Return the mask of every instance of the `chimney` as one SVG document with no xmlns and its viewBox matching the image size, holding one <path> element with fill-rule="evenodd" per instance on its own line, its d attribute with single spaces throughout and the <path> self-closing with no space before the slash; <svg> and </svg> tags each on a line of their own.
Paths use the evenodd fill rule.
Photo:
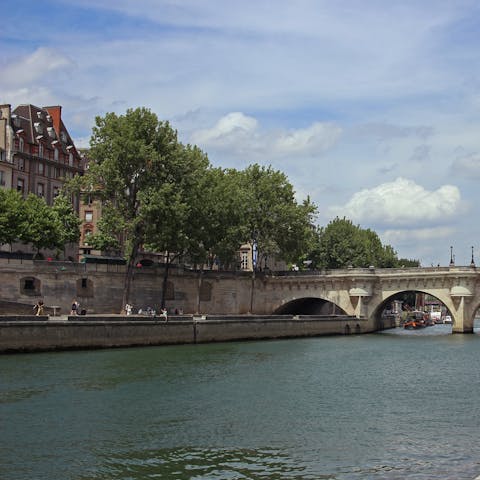
<svg viewBox="0 0 480 480">
<path fill-rule="evenodd" d="M 53 123 L 54 128 L 57 135 L 58 136 L 60 136 L 61 118 L 61 111 L 62 107 L 60 106 L 51 106 L 49 107 L 44 107 L 45 110 L 51 115 Z"/>
</svg>

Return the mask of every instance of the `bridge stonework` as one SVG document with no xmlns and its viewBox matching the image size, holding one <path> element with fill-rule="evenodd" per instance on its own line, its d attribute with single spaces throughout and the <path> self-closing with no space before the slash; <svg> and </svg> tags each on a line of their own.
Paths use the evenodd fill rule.
<svg viewBox="0 0 480 480">
<path fill-rule="evenodd" d="M 428 268 L 376 269 L 352 269 L 304 272 L 264 273 L 193 272 L 173 268 L 169 277 L 167 293 L 167 307 L 189 313 L 236 315 L 250 313 L 261 315 L 282 314 L 321 315 L 342 314 L 353 315 L 367 320 L 369 332 L 381 328 L 381 314 L 396 294 L 407 291 L 419 291 L 432 295 L 445 304 L 452 316 L 454 333 L 473 333 L 474 316 L 480 305 L 480 272 L 474 267 L 433 267 Z M 17 262 L 0 259 L 0 314 L 11 313 L 31 313 L 33 304 L 41 297 L 47 306 L 58 306 L 62 314 L 68 313 L 72 299 L 76 298 L 89 313 L 120 313 L 124 276 L 123 266 L 116 266 L 29 261 Z M 163 285 L 163 268 L 142 268 L 135 272 L 132 288 L 132 302 L 136 308 L 148 306 L 158 309 Z"/>
<path fill-rule="evenodd" d="M 334 304 L 347 314 L 366 318 L 373 322 L 379 322 L 382 311 L 389 306 L 390 300 L 399 293 L 409 291 L 423 292 L 437 298 L 447 307 L 452 316 L 454 333 L 472 333 L 475 314 L 480 305 L 480 275 L 475 267 L 433 267 L 428 268 L 377 269 L 373 268 L 367 269 L 332 270 L 319 273 L 282 276 L 274 276 L 265 277 L 263 287 L 256 292 L 258 302 L 262 302 L 267 310 L 275 311 L 302 298 L 312 297 L 322 299 Z"/>
</svg>

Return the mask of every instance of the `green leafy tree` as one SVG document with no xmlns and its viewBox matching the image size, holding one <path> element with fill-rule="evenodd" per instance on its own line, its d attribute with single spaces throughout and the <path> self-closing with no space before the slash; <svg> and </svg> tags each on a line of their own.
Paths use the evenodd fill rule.
<svg viewBox="0 0 480 480">
<path fill-rule="evenodd" d="M 165 296 L 170 266 L 178 258 L 186 257 L 195 262 L 203 264 L 206 260 L 208 248 L 208 238 L 206 234 L 207 214 L 208 210 L 205 200 L 205 175 L 209 168 L 209 162 L 207 156 L 197 147 L 180 145 L 169 167 L 169 174 L 163 183 L 154 185 L 142 192 L 141 197 L 146 222 L 145 233 L 145 245 L 148 249 L 165 253 L 164 281 L 162 291 L 161 306 L 165 307 Z"/>
<path fill-rule="evenodd" d="M 146 243 L 146 231 L 148 224 L 148 212 L 145 206 L 145 192 L 151 192 L 168 180 L 171 172 L 170 165 L 175 164 L 179 149 L 176 133 L 167 122 L 160 122 L 155 114 L 146 108 L 128 109 L 124 115 L 109 113 L 102 117 L 97 117 L 91 140 L 90 156 L 94 159 L 82 181 L 82 188 L 97 194 L 102 201 L 102 221 L 99 226 L 100 234 L 94 241 L 101 240 L 111 248 L 117 243 L 127 260 L 127 266 L 122 307 L 129 301 L 131 283 L 136 260 L 140 247 Z"/>
<path fill-rule="evenodd" d="M 345 218 L 341 219 L 337 217 L 333 220 L 324 228 L 320 228 L 318 232 L 318 239 L 317 244 L 311 255 L 317 267 L 330 268 L 344 268 L 349 266 L 356 267 L 368 267 L 372 265 L 378 267 L 394 267 L 398 266 L 398 259 L 395 250 L 389 245 L 382 245 L 381 241 L 377 234 L 370 229 L 364 229 Z"/>
<path fill-rule="evenodd" d="M 207 171 L 202 180 L 203 184 L 201 188 L 203 192 L 202 201 L 203 209 L 201 231 L 203 244 L 207 257 L 207 264 L 211 265 L 216 264 L 226 269 L 236 267 L 239 246 L 251 237 L 251 227 L 246 223 L 245 208 L 248 202 L 248 191 L 245 187 L 243 174 L 235 169 L 228 169 L 212 168 Z"/>
<path fill-rule="evenodd" d="M 119 249 L 127 260 L 123 305 L 128 303 L 132 276 L 140 247 L 164 253 L 166 261 L 162 306 L 166 303 L 164 298 L 169 268 L 174 259 L 185 255 L 203 261 L 206 253 L 203 243 L 202 216 L 204 211 L 202 199 L 204 185 L 203 178 L 210 165 L 207 156 L 196 147 L 182 145 L 177 138 L 177 134 L 167 122 L 160 122 L 155 114 L 144 108 L 139 108 L 118 116 L 113 113 L 97 118 L 93 132 L 89 154 L 95 160 L 77 188 L 98 196 L 102 204 L 102 218 L 98 226 L 100 231 L 89 239 L 89 243 L 104 250 Z"/>
<path fill-rule="evenodd" d="M 41 249 L 57 249 L 63 247 L 63 243 L 62 233 L 59 228 L 58 219 L 53 209 L 46 204 L 45 200 L 31 193 L 27 197 L 23 203 L 23 212 L 19 238 L 24 243 L 31 243 L 39 255 Z"/>
<path fill-rule="evenodd" d="M 313 222 L 317 207 L 308 199 L 300 205 L 296 202 L 294 189 L 283 172 L 273 170 L 271 167 L 263 167 L 255 164 L 250 166 L 242 172 L 243 180 L 243 187 L 246 192 L 244 198 L 245 226 L 250 232 L 251 238 L 257 242 L 259 252 L 265 256 L 274 256 L 289 261 L 298 260 L 306 251 L 312 240 Z"/>
<path fill-rule="evenodd" d="M 24 218 L 23 199 L 19 192 L 15 190 L 10 190 L 0 189 L 0 244 L 11 244 L 20 237 L 21 229 L 24 222 Z"/>
</svg>

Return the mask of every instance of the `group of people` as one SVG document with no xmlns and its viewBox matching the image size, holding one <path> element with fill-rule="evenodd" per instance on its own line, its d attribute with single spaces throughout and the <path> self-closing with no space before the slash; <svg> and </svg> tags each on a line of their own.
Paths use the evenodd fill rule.
<svg viewBox="0 0 480 480">
<path fill-rule="evenodd" d="M 157 312 L 153 309 L 149 307 L 145 309 L 140 308 L 137 313 L 140 315 L 144 315 L 155 316 Z M 127 316 L 128 316 L 132 315 L 133 311 L 133 305 L 127 303 L 125 306 L 125 312 Z M 167 322 L 168 318 L 168 313 L 166 308 L 162 308 L 160 312 L 160 316 L 162 316 Z"/>
</svg>

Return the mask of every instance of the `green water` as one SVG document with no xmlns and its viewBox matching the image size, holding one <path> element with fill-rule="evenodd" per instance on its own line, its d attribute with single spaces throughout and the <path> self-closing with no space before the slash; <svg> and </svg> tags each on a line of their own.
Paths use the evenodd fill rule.
<svg viewBox="0 0 480 480">
<path fill-rule="evenodd" d="M 480 474 L 480 335 L 447 335 L 449 327 L 441 325 L 417 332 L 399 331 L 372 335 L 201 345 L 0 356 L 0 480 L 103 479 L 472 479 Z"/>
</svg>

